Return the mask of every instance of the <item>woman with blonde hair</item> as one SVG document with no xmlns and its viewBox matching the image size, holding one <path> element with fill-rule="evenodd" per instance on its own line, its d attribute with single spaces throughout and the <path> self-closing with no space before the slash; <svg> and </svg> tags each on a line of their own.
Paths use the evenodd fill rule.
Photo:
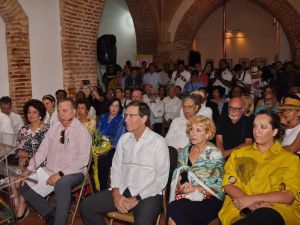
<svg viewBox="0 0 300 225">
<path fill-rule="evenodd" d="M 253 116 L 254 110 L 254 103 L 251 97 L 249 96 L 243 96 L 241 97 L 245 104 L 243 105 L 245 106 L 244 115 L 249 117 Z"/>
<path fill-rule="evenodd" d="M 178 154 L 178 165 L 173 174 L 170 195 L 170 203 L 167 210 L 168 225 L 172 225 L 176 224 L 181 225 L 201 225 L 207 224 L 212 220 L 217 217 L 218 212 L 222 205 L 223 194 L 221 186 L 223 175 L 223 165 L 224 161 L 221 151 L 208 141 L 214 137 L 216 129 L 212 120 L 203 116 L 194 116 L 188 120 L 187 131 L 191 142 Z"/>
</svg>

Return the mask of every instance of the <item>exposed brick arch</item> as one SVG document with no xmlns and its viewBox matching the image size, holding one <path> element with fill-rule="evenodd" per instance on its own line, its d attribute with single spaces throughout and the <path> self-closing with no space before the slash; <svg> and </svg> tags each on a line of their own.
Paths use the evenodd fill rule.
<svg viewBox="0 0 300 225">
<path fill-rule="evenodd" d="M 64 87 L 71 96 L 73 96 L 78 88 L 81 79 L 85 79 L 96 80 L 96 43 L 99 25 L 104 5 L 104 0 L 60 0 L 60 17 L 61 25 L 63 71 L 63 79 Z M 138 54 L 152 54 L 156 52 L 158 39 L 158 15 L 154 9 L 155 5 L 151 4 L 150 0 L 126 0 L 130 12 L 132 16 L 137 38 L 137 50 Z"/>
<path fill-rule="evenodd" d="M 192 45 L 192 42 L 197 32 L 207 17 L 211 13 L 223 4 L 223 0 L 197 0 L 189 9 L 185 14 L 180 23 L 176 31 L 174 41 L 172 47 L 170 58 L 173 60 L 180 58 L 187 59 L 188 57 L 188 53 Z M 295 62 L 300 63 L 300 16 L 298 12 L 285 0 L 250 0 L 253 2 L 258 4 L 264 8 L 274 16 L 278 19 L 284 30 L 287 36 L 290 46 L 291 50 L 292 58 Z"/>
<path fill-rule="evenodd" d="M 9 91 L 15 105 L 14 106 L 19 113 L 22 112 L 22 109 L 24 102 L 31 98 L 32 94 L 31 83 L 30 55 L 29 40 L 29 24 L 27 16 L 20 5 L 17 0 L 0 0 L 0 15 L 4 21 L 6 29 L 7 57 L 8 61 Z"/>
<path fill-rule="evenodd" d="M 126 0 L 129 10 L 133 19 L 136 34 L 137 44 L 137 54 L 155 54 L 157 50 L 158 37 L 159 29 L 159 21 L 158 17 L 157 10 L 155 10 L 155 4 L 149 0 Z"/>
</svg>

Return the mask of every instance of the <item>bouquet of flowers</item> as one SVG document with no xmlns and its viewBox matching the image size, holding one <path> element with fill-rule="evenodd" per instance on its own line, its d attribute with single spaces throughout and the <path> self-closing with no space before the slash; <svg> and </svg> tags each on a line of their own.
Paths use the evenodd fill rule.
<svg viewBox="0 0 300 225">
<path fill-rule="evenodd" d="M 107 154 L 111 149 L 112 147 L 111 143 L 108 137 L 105 136 L 100 134 L 101 133 L 97 130 L 95 130 L 92 134 L 92 152 L 94 164 L 93 165 L 93 169 L 95 186 L 98 191 L 100 190 L 100 186 L 98 174 L 98 157 L 101 155 Z"/>
</svg>

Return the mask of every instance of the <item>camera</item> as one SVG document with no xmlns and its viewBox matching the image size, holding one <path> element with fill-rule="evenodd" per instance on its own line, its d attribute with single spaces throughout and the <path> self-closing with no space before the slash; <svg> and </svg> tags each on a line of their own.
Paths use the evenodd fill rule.
<svg viewBox="0 0 300 225">
<path fill-rule="evenodd" d="M 82 80 L 83 84 L 83 85 L 87 85 L 91 82 L 88 80 Z"/>
</svg>

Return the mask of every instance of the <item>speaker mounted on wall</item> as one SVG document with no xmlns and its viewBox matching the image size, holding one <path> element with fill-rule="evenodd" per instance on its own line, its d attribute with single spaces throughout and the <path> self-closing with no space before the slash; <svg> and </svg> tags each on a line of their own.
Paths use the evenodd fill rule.
<svg viewBox="0 0 300 225">
<path fill-rule="evenodd" d="M 117 52 L 116 45 L 116 35 L 106 34 L 104 35 L 103 35 L 97 39 L 97 58 L 100 64 L 103 65 L 107 65 L 116 64 L 116 56 Z"/>
</svg>

